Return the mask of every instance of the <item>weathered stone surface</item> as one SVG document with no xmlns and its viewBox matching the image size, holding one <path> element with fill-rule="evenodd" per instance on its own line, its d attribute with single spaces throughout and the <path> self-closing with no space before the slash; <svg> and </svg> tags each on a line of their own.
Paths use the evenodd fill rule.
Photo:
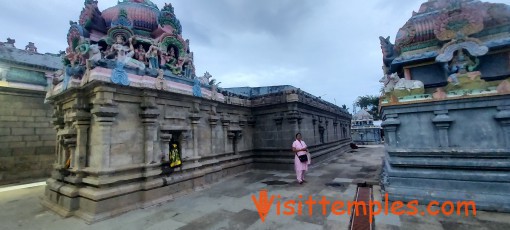
<svg viewBox="0 0 510 230">
<path fill-rule="evenodd" d="M 48 184 L 48 191 L 42 204 L 63 215 L 75 215 L 90 222 L 101 220 L 126 211 L 163 202 L 180 193 L 202 188 L 226 176 L 237 174 L 254 167 L 278 169 L 291 169 L 294 163 L 291 146 L 297 132 L 301 132 L 313 155 L 313 162 L 318 162 L 345 151 L 350 140 L 349 134 L 339 135 L 333 128 L 334 121 L 340 120 L 348 124 L 351 115 L 341 110 L 333 110 L 320 104 L 314 106 L 303 103 L 299 100 L 288 103 L 283 101 L 253 110 L 248 106 L 236 105 L 159 91 L 148 93 L 136 89 L 90 81 L 87 87 L 74 89 L 74 94 L 55 95 L 50 98 L 56 109 L 57 119 L 65 121 L 56 133 L 60 141 L 54 152 L 57 167 L 64 170 L 54 170 Z M 177 143 L 183 167 L 169 168 L 168 156 L 171 143 Z M 69 114 L 76 114 L 77 107 L 93 116 L 79 120 L 85 124 L 82 128 L 72 125 L 78 119 Z M 231 197 L 243 197 L 248 195 L 248 189 L 236 189 L 231 191 Z M 92 107 L 88 104 L 68 104 L 71 97 L 80 102 L 93 101 Z M 26 144 L 31 145 L 41 141 L 44 145 L 56 142 L 42 138 Z M 326 131 L 322 134 L 315 132 L 321 121 Z M 35 133 L 51 133 L 47 130 L 36 129 Z M 38 156 L 51 156 L 40 152 L 36 150 Z M 57 196 L 66 197 L 59 201 L 55 200 Z M 320 118 L 320 122 L 314 122 L 314 117 Z M 61 189 L 63 179 L 66 189 Z M 69 175 L 66 171 L 71 172 L 79 176 Z M 65 168 L 69 158 L 69 169 Z"/>
<path fill-rule="evenodd" d="M 383 123 L 389 142 L 385 159 L 384 170 L 382 182 L 391 199 L 408 201 L 416 199 L 422 202 L 434 200 L 469 201 L 475 201 L 478 209 L 510 212 L 510 198 L 507 192 L 510 187 L 510 166 L 506 164 L 510 159 L 509 146 L 510 142 L 508 134 L 510 116 L 506 115 L 509 107 L 510 95 L 503 95 L 459 100 L 453 102 L 444 102 L 423 103 L 418 107 L 411 105 L 403 105 L 383 107 L 382 112 L 386 118 L 390 117 L 399 123 Z"/>
<path fill-rule="evenodd" d="M 2 101 L 2 107 L 0 115 L 0 155 L 4 158 L 0 164 L 6 165 L 3 177 L 0 180 L 0 185 L 29 179 L 30 180 L 38 178 L 42 179 L 49 176 L 49 171 L 52 167 L 51 163 L 53 159 L 56 134 L 49 122 L 52 116 L 47 116 L 48 112 L 52 111 L 52 107 L 44 103 L 44 92 L 30 91 L 18 91 L 7 88 L 0 88 L 0 94 Z M 46 159 L 37 158 L 38 155 L 47 155 Z M 35 116 L 41 115 L 37 121 Z M 9 159 L 13 161 L 6 161 Z M 18 157 L 23 156 L 23 158 Z"/>
</svg>

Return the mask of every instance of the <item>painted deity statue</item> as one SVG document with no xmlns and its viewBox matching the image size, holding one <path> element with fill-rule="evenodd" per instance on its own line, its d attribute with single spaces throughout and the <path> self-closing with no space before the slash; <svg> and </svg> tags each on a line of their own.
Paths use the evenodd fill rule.
<svg viewBox="0 0 510 230">
<path fill-rule="evenodd" d="M 186 39 L 186 57 L 183 66 L 184 77 L 188 78 L 192 78 L 194 74 L 193 58 L 193 54 L 190 50 L 190 46 L 189 48 L 190 43 L 189 39 Z"/>
<path fill-rule="evenodd" d="M 177 144 L 172 144 L 172 147 L 169 154 L 170 166 L 171 167 L 176 167 L 181 165 L 182 164 L 179 151 L 177 147 Z"/>
<path fill-rule="evenodd" d="M 117 62 L 122 62 L 124 66 L 128 66 L 142 70 L 144 70 L 146 66 L 142 63 L 132 58 L 134 55 L 134 49 L 131 49 L 126 46 L 125 40 L 123 36 L 121 35 L 117 35 L 116 38 L 116 43 L 112 45 L 111 50 L 111 52 L 116 54 L 116 58 Z M 129 41 L 131 48 L 132 46 L 133 38 L 130 38 Z"/>
<path fill-rule="evenodd" d="M 180 73 L 180 69 L 178 65 L 178 56 L 175 51 L 174 47 L 170 47 L 168 52 L 166 53 L 162 53 L 161 56 L 161 65 L 169 69 L 173 73 L 177 75 Z"/>
<path fill-rule="evenodd" d="M 467 55 L 464 53 L 462 49 L 459 49 L 455 58 L 453 59 L 449 65 L 445 62 L 445 69 L 450 73 L 449 78 L 449 79 L 454 85 L 458 85 L 459 84 L 458 75 L 461 74 L 465 74 L 472 71 L 478 66 L 479 62 L 479 61 L 476 57 L 474 61 Z"/>
<path fill-rule="evenodd" d="M 134 55 L 135 59 L 140 62 L 146 64 L 146 52 L 142 44 L 139 44 L 138 48 L 134 50 L 135 54 Z"/>
<path fill-rule="evenodd" d="M 149 68 L 152 69 L 159 69 L 159 59 L 158 61 L 159 54 L 160 52 L 158 47 L 153 45 L 151 45 L 148 51 L 147 50 L 146 56 L 149 62 Z"/>
</svg>

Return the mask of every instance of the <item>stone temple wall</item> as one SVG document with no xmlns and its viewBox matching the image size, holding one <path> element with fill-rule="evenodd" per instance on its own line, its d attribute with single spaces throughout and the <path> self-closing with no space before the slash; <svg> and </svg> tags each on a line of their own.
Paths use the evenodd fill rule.
<svg viewBox="0 0 510 230">
<path fill-rule="evenodd" d="M 48 91 L 47 99 L 54 107 L 54 124 L 57 131 L 54 169 L 48 180 L 42 205 L 64 216 L 76 216 L 92 223 L 130 210 L 157 204 L 208 185 L 223 178 L 254 168 L 292 170 L 294 163 L 291 146 L 297 132 L 302 132 L 316 163 L 331 156 L 340 154 L 348 147 L 351 115 L 345 110 L 291 86 L 250 87 L 220 89 L 208 71 L 201 77 L 195 75 L 194 56 L 187 39 L 182 38 L 182 28 L 171 4 L 167 4 L 160 10 L 150 1 L 125 0 L 101 12 L 95 2 L 86 1 L 78 23 L 71 22 L 67 37 L 68 45 L 63 60 L 66 66 L 53 79 L 53 84 Z M 143 54 L 152 49 L 149 56 L 150 65 L 146 66 Z M 182 160 L 181 166 L 174 158 L 177 149 Z M 125 53 L 132 45 L 138 47 L 136 51 Z"/>
<path fill-rule="evenodd" d="M 287 169 L 289 170 L 293 168 L 293 153 L 289 151 L 295 138 L 296 133 L 301 132 L 304 142 L 308 145 L 314 161 L 322 160 L 334 154 L 345 150 L 346 144 L 350 143 L 350 132 L 346 117 L 339 117 L 338 114 L 317 110 L 310 106 L 297 102 L 291 102 L 277 106 L 263 107 L 254 109 L 254 115 L 257 119 L 256 128 L 254 136 L 254 144 L 256 153 L 255 158 L 255 164 L 257 167 L 273 169 Z"/>
<path fill-rule="evenodd" d="M 51 83 L 52 74 L 62 66 L 60 58 L 52 54 L 38 54 L 32 42 L 25 50 L 16 48 L 14 39 L 7 39 L 7 42 L 0 42 L 0 185 L 46 179 L 50 174 L 55 157 L 56 132 L 52 123 L 53 106 L 45 103 L 45 99 L 48 87 Z"/>
<path fill-rule="evenodd" d="M 379 80 L 384 86 L 380 106 L 384 121 L 381 125 L 384 129 L 386 148 L 382 178 L 382 187 L 392 200 L 412 201 L 417 199 L 421 204 L 434 200 L 441 202 L 474 201 L 477 209 L 495 211 L 510 212 L 510 115 L 510 22 L 510 9 L 508 5 L 471 0 L 467 1 L 454 0 L 450 1 L 425 1 L 399 31 L 393 45 L 388 38 L 380 37 L 385 76 Z"/>
<path fill-rule="evenodd" d="M 357 127 L 352 129 L 352 142 L 356 144 L 366 145 L 379 144 L 382 142 L 381 137 L 381 129 L 380 127 L 370 126 L 359 126 Z"/>
<path fill-rule="evenodd" d="M 55 127 L 57 131 L 56 163 L 51 177 L 47 182 L 43 205 L 64 216 L 77 216 L 89 222 L 98 221 L 134 209 L 157 204 L 208 185 L 225 177 L 254 168 L 288 170 L 293 170 L 294 158 L 291 148 L 296 133 L 301 132 L 310 147 L 314 163 L 341 153 L 347 148 L 350 141 L 349 131 L 350 114 L 295 88 L 255 98 L 246 99 L 235 95 L 217 95 L 198 97 L 191 94 L 151 89 L 149 84 L 127 87 L 97 79 L 105 69 L 97 68 L 90 72 L 90 81 L 82 86 L 72 83 L 70 88 L 61 92 L 57 86 L 48 98 L 55 107 Z M 178 143 L 183 165 L 173 168 L 169 167 L 169 151 L 171 143 Z M 208 89 L 202 86 L 202 91 L 209 95 Z"/>
<path fill-rule="evenodd" d="M 2 108 L 0 110 L 0 184 L 14 183 L 22 180 L 39 179 L 44 178 L 49 176 L 52 168 L 52 164 L 54 160 L 55 138 L 56 133 L 51 123 L 53 110 L 51 105 L 44 104 L 45 92 L 15 89 L 3 87 L 0 87 L 0 103 Z"/>
<path fill-rule="evenodd" d="M 470 98 L 446 101 L 383 107 L 384 127 L 386 135 L 387 153 L 384 164 L 382 183 L 391 200 L 397 200 L 410 201 L 416 199 L 421 202 L 438 201 L 475 201 L 478 209 L 510 212 L 510 201 L 508 194 L 510 183 L 509 159 L 510 155 L 510 94 L 490 97 Z"/>
</svg>

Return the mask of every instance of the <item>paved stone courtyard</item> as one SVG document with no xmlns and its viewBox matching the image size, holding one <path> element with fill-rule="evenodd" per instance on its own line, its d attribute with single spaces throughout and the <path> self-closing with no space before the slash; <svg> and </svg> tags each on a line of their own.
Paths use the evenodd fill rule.
<svg viewBox="0 0 510 230">
<path fill-rule="evenodd" d="M 349 200 L 354 198 L 357 182 L 366 181 L 373 182 L 377 181 L 382 157 L 385 153 L 381 145 L 353 150 L 322 164 L 317 164 L 308 172 L 307 183 L 300 185 L 296 183 L 294 171 L 271 171 L 253 170 L 224 180 L 211 186 L 163 204 L 145 209 L 136 210 L 104 221 L 89 225 L 77 218 L 63 218 L 44 209 L 38 202 L 44 191 L 44 186 L 40 186 L 10 191 L 0 192 L 0 213 L 1 229 L 135 229 L 280 229 L 348 229 L 350 217 L 346 215 L 333 215 L 329 210 L 327 215 L 321 214 L 321 206 L 315 204 L 312 216 L 308 216 L 308 206 L 303 206 L 303 215 L 277 216 L 275 205 L 273 205 L 264 223 L 260 218 L 251 196 L 264 188 L 271 194 L 280 195 L 282 201 L 291 199 L 298 200 L 299 195 L 303 195 L 305 200 L 311 194 L 316 201 L 323 196 L 330 200 Z M 375 229 L 421 229 L 425 230 L 446 229 L 510 229 L 510 214 L 477 211 L 477 217 L 437 216 L 376 216 Z M 374 186 L 374 197 L 379 197 L 378 186 Z"/>
</svg>

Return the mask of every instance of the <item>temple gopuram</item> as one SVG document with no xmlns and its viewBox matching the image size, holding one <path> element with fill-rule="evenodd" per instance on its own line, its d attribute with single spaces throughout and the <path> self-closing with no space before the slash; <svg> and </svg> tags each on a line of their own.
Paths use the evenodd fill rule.
<svg viewBox="0 0 510 230">
<path fill-rule="evenodd" d="M 393 45 L 389 38 L 379 37 L 383 53 L 384 77 L 379 81 L 385 84 L 380 102 L 387 153 L 384 160 L 381 185 L 391 200 L 418 200 L 422 203 L 433 201 L 475 201 L 478 209 L 509 212 L 510 205 L 510 102 L 510 6 L 473 0 L 429 0 L 420 7 L 398 32 Z"/>
<path fill-rule="evenodd" d="M 51 176 L 48 180 L 42 205 L 64 216 L 76 216 L 90 222 L 102 220 L 135 209 L 162 203 L 224 178 L 253 168 L 266 169 L 292 170 L 294 162 L 291 146 L 297 132 L 301 132 L 313 155 L 313 161 L 318 162 L 345 151 L 350 143 L 350 114 L 343 109 L 292 86 L 280 86 L 219 89 L 209 73 L 197 77 L 189 40 L 182 38 L 182 28 L 171 4 L 166 4 L 161 9 L 149 0 L 122 0 L 116 5 L 101 11 L 96 0 L 85 0 L 78 22 L 71 22 L 67 38 L 68 47 L 62 57 L 64 67 L 58 71 L 46 99 L 54 106 L 53 123 L 57 132 L 56 139 L 55 159 Z"/>
</svg>

